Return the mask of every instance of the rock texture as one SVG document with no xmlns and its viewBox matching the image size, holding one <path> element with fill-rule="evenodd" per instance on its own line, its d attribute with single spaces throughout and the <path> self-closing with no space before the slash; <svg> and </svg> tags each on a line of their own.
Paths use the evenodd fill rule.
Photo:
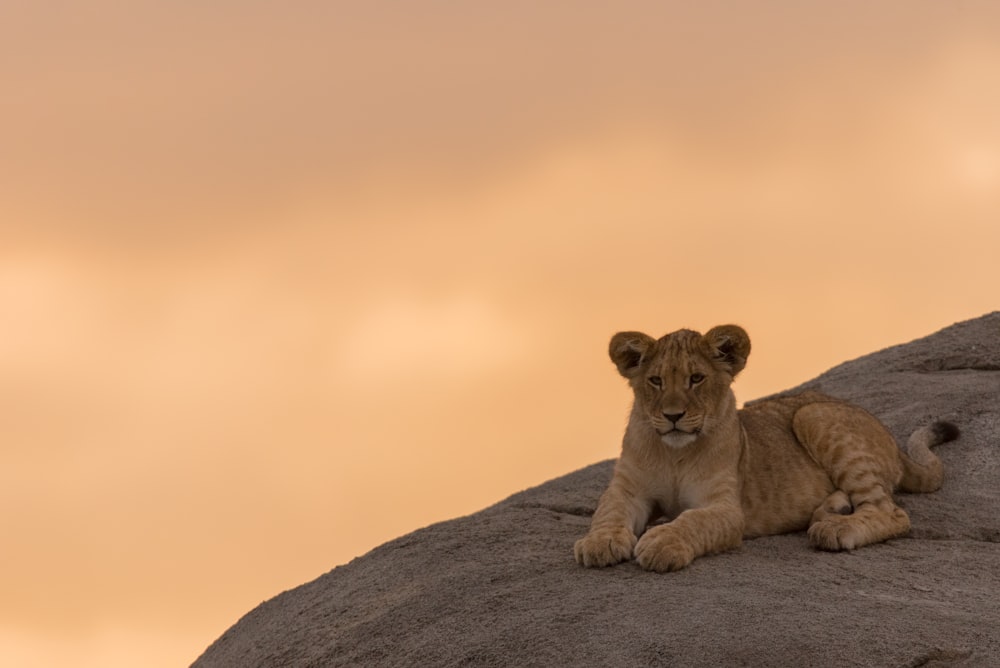
<svg viewBox="0 0 1000 668">
<path fill-rule="evenodd" d="M 1000 316 L 999 312 L 950 327 L 932 336 L 848 362 L 791 391 L 814 388 L 857 402 L 881 418 L 899 439 L 936 418 L 954 421 L 964 430 L 960 439 L 937 448 L 947 473 L 942 491 L 927 495 L 896 495 L 914 524 L 910 536 L 848 553 L 821 553 L 810 548 L 803 533 L 749 540 L 736 552 L 701 558 L 683 571 L 663 575 L 644 572 L 631 562 L 603 570 L 582 569 L 572 561 L 572 543 L 586 531 L 598 497 L 611 477 L 612 461 L 604 461 L 521 493 L 474 515 L 434 525 L 383 545 L 368 554 L 258 606 L 218 639 L 194 664 L 199 668 L 243 666 L 1000 666 Z"/>
</svg>

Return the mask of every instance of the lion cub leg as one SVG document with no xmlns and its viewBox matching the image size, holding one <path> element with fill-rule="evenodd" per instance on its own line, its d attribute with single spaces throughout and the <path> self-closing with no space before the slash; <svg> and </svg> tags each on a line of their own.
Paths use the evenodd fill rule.
<svg viewBox="0 0 1000 668">
<path fill-rule="evenodd" d="M 574 544 L 574 555 L 577 562 L 585 567 L 603 567 L 613 565 L 631 558 L 640 533 L 644 530 L 651 514 L 652 502 L 638 493 L 633 469 L 626 460 L 618 460 L 611 483 L 600 499 L 588 533 Z"/>
<path fill-rule="evenodd" d="M 734 549 L 742 543 L 743 513 L 736 498 L 727 501 L 717 502 L 701 507 L 685 510 L 671 522 L 651 528 L 641 537 L 635 547 L 636 560 L 643 569 L 659 572 L 675 571 L 687 566 L 695 558 L 702 555 Z"/>
<path fill-rule="evenodd" d="M 799 409 L 793 419 L 793 428 L 801 443 L 830 477 L 836 490 L 814 512 L 808 534 L 811 543 L 818 548 L 828 550 L 849 550 L 905 534 L 911 526 L 906 513 L 894 503 L 890 494 L 902 473 L 896 445 L 892 437 L 874 417 L 859 408 L 836 402 L 818 402 Z"/>
</svg>

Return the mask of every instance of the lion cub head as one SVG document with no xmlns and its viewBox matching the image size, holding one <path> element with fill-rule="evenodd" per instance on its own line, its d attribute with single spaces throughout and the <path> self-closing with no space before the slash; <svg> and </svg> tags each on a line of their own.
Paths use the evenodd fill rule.
<svg viewBox="0 0 1000 668">
<path fill-rule="evenodd" d="M 641 332 L 619 332 L 610 341 L 609 354 L 622 376 L 628 379 L 635 396 L 633 414 L 645 418 L 664 444 L 676 448 L 682 448 L 711 433 L 721 419 L 735 412 L 735 399 L 730 388 L 733 379 L 745 366 L 750 350 L 750 339 L 743 329 L 734 325 L 723 325 L 712 329 L 704 335 L 690 330 L 679 330 L 657 340 Z"/>
</svg>

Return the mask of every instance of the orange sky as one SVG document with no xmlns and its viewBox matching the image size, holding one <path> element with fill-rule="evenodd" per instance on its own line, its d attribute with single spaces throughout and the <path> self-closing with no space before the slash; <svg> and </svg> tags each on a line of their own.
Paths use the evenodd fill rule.
<svg viewBox="0 0 1000 668">
<path fill-rule="evenodd" d="M 0 440 L 0 537 L 0 665 L 183 666 L 254 605 L 421 525 L 475 511 L 523 488 L 616 454 L 627 408 L 627 389 L 606 358 L 606 340 L 621 328 L 654 333 L 737 321 L 750 331 L 755 351 L 735 390 L 742 401 L 807 380 L 836 363 L 998 308 L 1000 216 L 1000 6 L 993 2 L 683 3 L 397 3 L 93 2 L 66 6 L 15 1 L 0 5 Z"/>
</svg>

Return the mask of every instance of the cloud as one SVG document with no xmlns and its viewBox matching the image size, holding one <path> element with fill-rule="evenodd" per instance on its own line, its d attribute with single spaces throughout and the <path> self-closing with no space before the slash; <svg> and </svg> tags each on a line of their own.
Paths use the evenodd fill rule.
<svg viewBox="0 0 1000 668">
<path fill-rule="evenodd" d="M 378 386 L 397 380 L 411 382 L 413 376 L 426 376 L 438 381 L 453 381 L 495 372 L 521 358 L 526 348 L 525 334 L 518 325 L 487 300 L 473 294 L 457 294 L 445 298 L 423 299 L 399 295 L 385 298 L 372 304 L 344 328 L 344 333 L 337 343 L 333 372 L 363 385 Z"/>
</svg>

